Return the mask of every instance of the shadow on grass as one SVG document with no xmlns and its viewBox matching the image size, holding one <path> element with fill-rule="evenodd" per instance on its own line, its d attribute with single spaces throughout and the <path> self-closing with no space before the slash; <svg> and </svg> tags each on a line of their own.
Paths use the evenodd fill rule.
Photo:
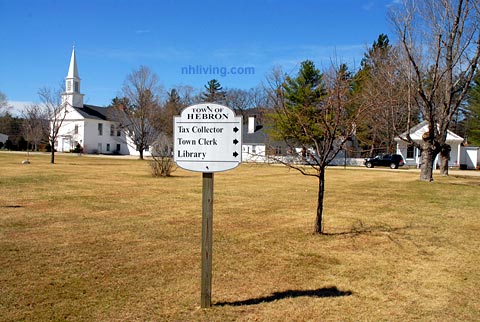
<svg viewBox="0 0 480 322">
<path fill-rule="evenodd" d="M 397 233 L 408 230 L 414 227 L 410 224 L 400 227 L 393 227 L 386 225 L 376 225 L 368 226 L 364 224 L 362 220 L 357 220 L 357 223 L 353 225 L 349 231 L 337 232 L 326 232 L 319 234 L 325 236 L 356 236 L 365 234 L 380 233 Z"/>
<path fill-rule="evenodd" d="M 227 302 L 220 302 L 213 304 L 216 306 L 238 306 L 255 305 L 263 303 L 267 303 L 288 298 L 307 297 L 315 297 L 319 298 L 338 297 L 348 296 L 352 295 L 352 291 L 341 291 L 334 287 L 330 287 L 328 288 L 322 288 L 314 290 L 289 290 L 281 292 L 275 292 L 268 296 L 244 300 L 239 301 Z"/>
</svg>

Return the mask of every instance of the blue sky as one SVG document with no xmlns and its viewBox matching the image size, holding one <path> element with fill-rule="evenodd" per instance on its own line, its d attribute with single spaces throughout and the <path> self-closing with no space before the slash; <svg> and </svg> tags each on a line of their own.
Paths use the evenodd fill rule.
<svg viewBox="0 0 480 322">
<path fill-rule="evenodd" d="M 200 89 L 212 78 L 218 79 L 224 88 L 239 88 L 246 89 L 259 85 L 274 66 L 281 66 L 285 72 L 294 72 L 301 61 L 311 58 L 319 68 L 328 67 L 332 58 L 348 64 L 353 68 L 358 66 L 367 46 L 371 45 L 381 32 L 394 39 L 387 18 L 388 7 L 396 0 L 306 0 L 292 1 L 270 0 L 221 1 L 217 0 L 190 1 L 120 0 L 88 0 L 76 1 L 54 0 L 0 0 L 0 89 L 11 102 L 38 102 L 38 88 L 45 86 L 55 88 L 65 79 L 73 44 L 75 48 L 85 103 L 97 105 L 108 105 L 113 97 L 119 94 L 126 76 L 141 65 L 147 66 L 155 72 L 166 90 L 177 85 L 190 85 Z M 182 74 L 182 67 L 214 67 L 237 68 L 254 67 L 255 71 L 252 75 Z"/>
</svg>

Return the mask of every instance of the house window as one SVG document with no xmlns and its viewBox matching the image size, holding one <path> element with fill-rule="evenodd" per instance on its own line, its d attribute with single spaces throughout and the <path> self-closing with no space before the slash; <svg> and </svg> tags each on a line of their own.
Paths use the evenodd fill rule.
<svg viewBox="0 0 480 322">
<path fill-rule="evenodd" d="M 75 125 L 74 130 L 74 134 L 78 134 L 78 125 Z"/>
<path fill-rule="evenodd" d="M 280 155 L 282 154 L 282 150 L 281 146 L 276 146 L 275 151 L 275 155 Z"/>
<path fill-rule="evenodd" d="M 114 136 L 115 131 L 115 127 L 114 124 L 111 124 L 110 129 L 110 136 Z"/>
<path fill-rule="evenodd" d="M 107 143 L 106 146 L 106 151 L 109 152 L 110 152 L 110 144 Z"/>
<path fill-rule="evenodd" d="M 406 158 L 409 159 L 413 159 L 414 157 L 414 153 L 415 147 L 413 145 L 409 145 L 407 148 L 407 153 Z"/>
<path fill-rule="evenodd" d="M 104 124 L 100 123 L 98 125 L 98 135 L 101 136 L 103 135 L 103 125 Z"/>
</svg>

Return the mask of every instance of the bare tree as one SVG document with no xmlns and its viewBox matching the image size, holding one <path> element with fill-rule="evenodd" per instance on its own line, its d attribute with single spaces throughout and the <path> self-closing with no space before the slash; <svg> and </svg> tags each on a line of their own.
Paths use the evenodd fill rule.
<svg viewBox="0 0 480 322">
<path fill-rule="evenodd" d="M 23 125 L 23 133 L 27 143 L 27 154 L 29 150 L 28 146 L 31 145 L 33 151 L 37 150 L 39 145 L 43 139 L 47 136 L 48 130 L 48 122 L 46 117 L 40 106 L 36 104 L 32 104 L 24 107 L 22 111 Z"/>
<path fill-rule="evenodd" d="M 368 112 L 357 126 L 357 139 L 361 142 L 363 149 L 368 148 L 370 156 L 379 151 L 390 153 L 395 152 L 395 143 L 394 138 L 403 132 L 408 122 L 413 118 L 418 121 L 417 112 L 412 109 L 412 104 L 408 104 L 413 99 L 409 91 L 408 76 L 405 67 L 404 60 L 398 48 L 389 44 L 389 38 L 382 33 L 368 50 L 362 62 L 362 67 L 355 76 L 355 89 L 356 103 L 368 108 Z"/>
<path fill-rule="evenodd" d="M 450 148 L 446 142 L 447 132 L 462 103 L 465 99 L 470 85 L 477 69 L 480 56 L 480 12 L 478 0 L 404 0 L 402 5 L 393 7 L 391 18 L 411 67 L 412 73 L 412 88 L 416 89 L 416 102 L 420 109 L 423 119 L 428 122 L 428 131 L 423 135 L 421 172 L 420 179 L 424 181 L 433 181 L 434 160 L 439 153 L 442 159 L 440 172 L 444 175 L 448 174 L 448 159 Z"/>
<path fill-rule="evenodd" d="M 140 159 L 143 159 L 144 152 L 154 141 L 158 134 L 158 128 L 160 108 L 160 102 L 159 98 L 160 88 L 158 78 L 148 67 L 142 66 L 137 70 L 128 75 L 122 89 L 123 98 L 119 99 L 114 99 L 113 103 L 115 118 L 126 132 L 128 137 L 132 140 L 133 144 L 139 153 Z"/>
<path fill-rule="evenodd" d="M 237 114 L 241 114 L 245 120 L 248 115 L 248 110 L 255 109 L 264 109 L 267 105 L 267 100 L 268 96 L 264 88 L 260 86 L 246 90 L 240 89 L 227 89 L 225 92 L 225 104 L 235 110 Z"/>
<path fill-rule="evenodd" d="M 287 76 L 282 83 L 278 72 L 269 79 L 271 86 L 271 98 L 275 103 L 272 117 L 274 122 L 273 135 L 278 139 L 283 139 L 290 149 L 291 158 L 278 158 L 277 160 L 307 176 L 315 176 L 318 180 L 318 198 L 314 233 L 323 234 L 323 202 L 325 190 L 325 169 L 342 149 L 345 143 L 354 135 L 356 123 L 361 109 L 351 110 L 351 93 L 352 79 L 345 65 L 322 74 L 314 65 L 312 61 L 303 61 L 297 76 L 293 78 Z M 281 82 L 282 86 L 278 86 Z"/>
<path fill-rule="evenodd" d="M 2 92 L 0 90 L 0 116 L 2 116 L 6 113 L 11 109 L 11 107 L 8 103 L 8 101 L 6 95 Z"/>
<path fill-rule="evenodd" d="M 176 85 L 175 88 L 177 92 L 177 93 L 180 97 L 180 101 L 183 106 L 188 106 L 200 103 L 202 102 L 201 93 L 200 93 L 193 87 L 189 85 Z"/>
<path fill-rule="evenodd" d="M 53 90 L 50 88 L 45 87 L 40 89 L 38 93 L 41 101 L 41 114 L 45 116 L 49 123 L 48 137 L 48 141 L 51 148 L 51 156 L 50 161 L 53 165 L 55 162 L 55 147 L 58 137 L 60 129 L 67 115 L 68 111 L 68 105 L 62 103 L 61 94 L 62 90 Z"/>
</svg>

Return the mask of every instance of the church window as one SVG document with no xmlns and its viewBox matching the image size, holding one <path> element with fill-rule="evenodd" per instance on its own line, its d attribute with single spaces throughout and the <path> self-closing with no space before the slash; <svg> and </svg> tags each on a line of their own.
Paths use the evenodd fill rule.
<svg viewBox="0 0 480 322">
<path fill-rule="evenodd" d="M 109 152 L 110 152 L 110 145 L 108 142 L 106 145 L 106 151 Z"/>
<path fill-rule="evenodd" d="M 101 136 L 103 135 L 103 125 L 104 124 L 100 123 L 98 125 L 98 135 Z"/>
<path fill-rule="evenodd" d="M 115 128 L 114 124 L 111 124 L 110 129 L 110 136 L 114 136 L 115 132 Z"/>
<path fill-rule="evenodd" d="M 122 145 L 118 144 L 116 146 L 116 151 L 119 152 L 120 152 L 121 148 L 121 146 Z"/>
<path fill-rule="evenodd" d="M 72 86 L 71 81 L 67 81 L 67 91 L 71 91 Z"/>
<path fill-rule="evenodd" d="M 78 93 L 79 91 L 79 82 L 75 81 L 74 84 L 74 91 Z"/>
</svg>

